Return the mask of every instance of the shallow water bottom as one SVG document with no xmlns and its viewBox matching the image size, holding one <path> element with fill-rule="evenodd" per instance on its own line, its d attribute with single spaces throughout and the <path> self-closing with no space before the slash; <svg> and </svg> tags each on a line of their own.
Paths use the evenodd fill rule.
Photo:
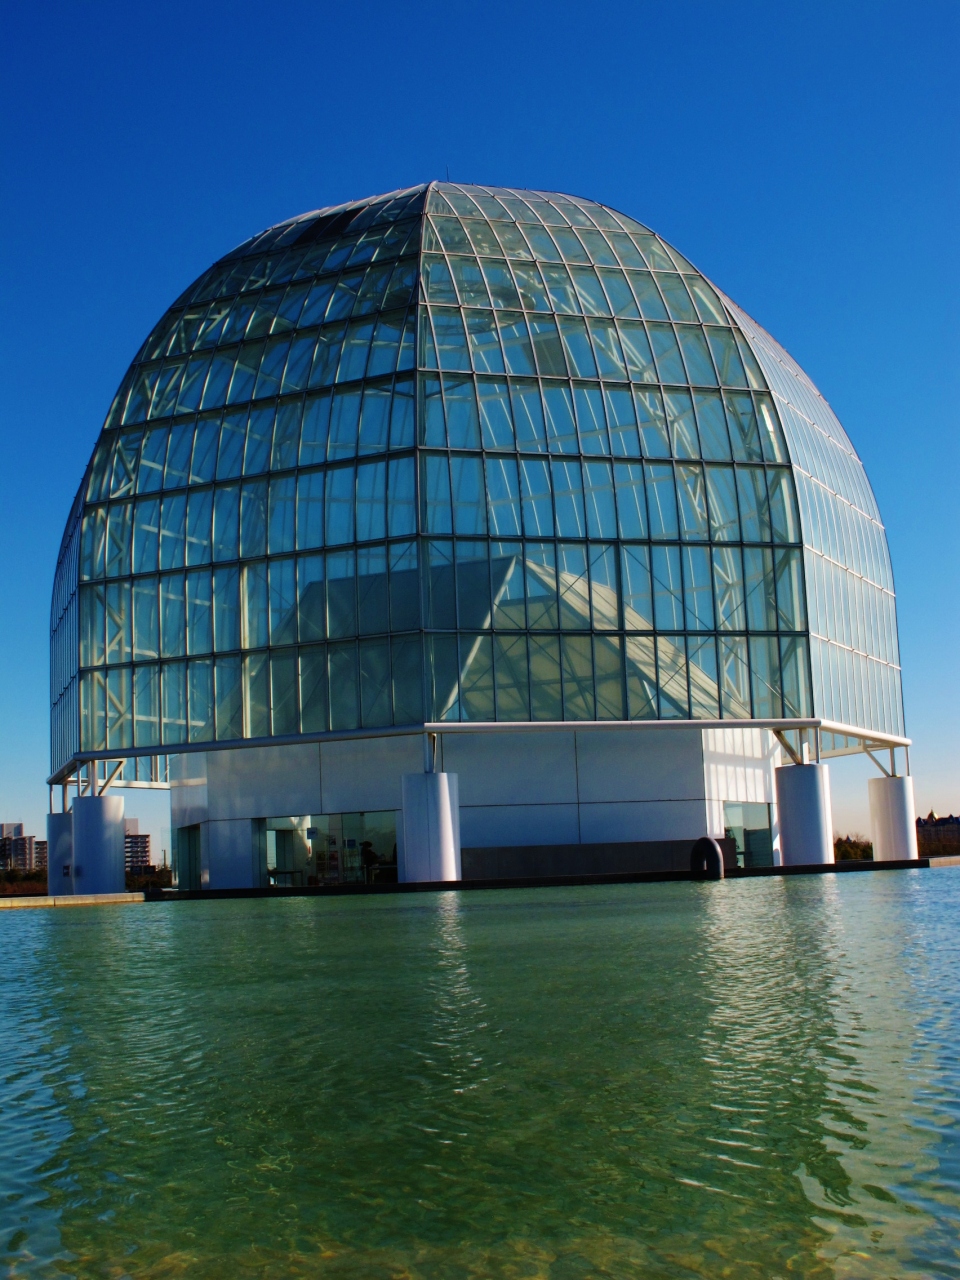
<svg viewBox="0 0 960 1280">
<path fill-rule="evenodd" d="M 960 1145 L 957 1141 L 960 985 L 956 937 L 960 875 L 914 871 L 880 875 L 407 895 L 387 898 L 187 902 L 65 912 L 4 912 L 0 932 L 6 972 L 0 998 L 0 1256 L 8 1276 L 151 1277 L 509 1278 L 862 1276 L 960 1276 Z"/>
</svg>

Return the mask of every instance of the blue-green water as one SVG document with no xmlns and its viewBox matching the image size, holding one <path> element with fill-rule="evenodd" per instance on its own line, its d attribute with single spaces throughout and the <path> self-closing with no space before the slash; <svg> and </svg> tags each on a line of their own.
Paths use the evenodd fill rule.
<svg viewBox="0 0 960 1280">
<path fill-rule="evenodd" d="M 230 901 L 2 913 L 0 923 L 0 1273 L 11 1276 L 178 1277 L 494 1278 L 876 1276 L 960 1276 L 960 956 L 960 873 L 920 871 L 775 880 L 413 895 L 387 898 Z"/>
</svg>

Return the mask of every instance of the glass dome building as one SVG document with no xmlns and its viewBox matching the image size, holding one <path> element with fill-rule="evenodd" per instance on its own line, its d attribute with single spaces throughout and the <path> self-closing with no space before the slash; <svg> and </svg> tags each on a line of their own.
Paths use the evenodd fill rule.
<svg viewBox="0 0 960 1280">
<path fill-rule="evenodd" d="M 215 887 L 391 877 L 402 775 L 422 768 L 422 735 L 439 734 L 438 759 L 458 775 L 465 877 L 658 867 L 699 834 L 730 838 L 747 864 L 779 857 L 773 770 L 778 760 L 905 744 L 893 581 L 884 528 L 862 464 L 831 408 L 783 348 L 669 245 L 640 223 L 598 203 L 563 195 L 436 182 L 285 221 L 235 248 L 185 291 L 148 336 L 116 394 L 67 522 L 56 571 L 51 618 L 51 780 L 92 790 L 108 780 L 172 785 L 181 883 Z"/>
</svg>

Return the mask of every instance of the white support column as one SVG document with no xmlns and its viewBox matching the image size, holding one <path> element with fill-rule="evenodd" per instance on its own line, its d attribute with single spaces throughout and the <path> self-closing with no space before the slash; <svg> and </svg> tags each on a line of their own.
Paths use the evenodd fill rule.
<svg viewBox="0 0 960 1280">
<path fill-rule="evenodd" d="M 912 776 L 876 777 L 868 779 L 868 789 L 873 847 L 874 861 L 910 860 L 918 858 L 915 808 Z"/>
<path fill-rule="evenodd" d="M 401 865 L 398 869 L 400 882 L 411 883 L 451 882 L 461 880 L 461 867 L 458 774 L 425 772 L 402 775 L 402 817 L 403 833 Z"/>
<path fill-rule="evenodd" d="M 776 784 L 782 865 L 832 864 L 835 860 L 828 765 L 810 763 L 780 767 L 776 771 Z"/>
<path fill-rule="evenodd" d="M 109 894 L 125 892 L 123 797 L 109 794 L 103 795 L 89 794 L 75 799 L 72 810 L 73 843 L 74 892 L 80 894 Z"/>
</svg>

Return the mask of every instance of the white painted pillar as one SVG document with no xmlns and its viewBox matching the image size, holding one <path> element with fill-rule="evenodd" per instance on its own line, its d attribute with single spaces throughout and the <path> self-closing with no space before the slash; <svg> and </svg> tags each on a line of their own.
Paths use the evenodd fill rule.
<svg viewBox="0 0 960 1280">
<path fill-rule="evenodd" d="M 425 772 L 402 776 L 402 815 L 403 837 L 398 878 L 401 882 L 414 883 L 457 881 L 461 879 L 461 865 L 458 774 Z"/>
<path fill-rule="evenodd" d="M 125 891 L 123 797 L 107 793 L 103 795 L 89 795 L 76 798 L 72 805 L 73 840 L 74 893 L 91 894 L 121 893 Z"/>
<path fill-rule="evenodd" d="M 48 851 L 48 894 L 52 896 L 68 896 L 74 894 L 73 861 L 73 823 L 72 814 L 68 811 L 48 814 L 46 824 Z"/>
<path fill-rule="evenodd" d="M 898 777 L 875 777 L 868 780 L 868 789 L 874 861 L 881 861 L 918 859 L 918 852 L 913 784 L 912 776 Z"/>
<path fill-rule="evenodd" d="M 782 865 L 831 864 L 835 861 L 829 776 L 828 765 L 805 763 L 777 768 L 775 772 Z"/>
</svg>

